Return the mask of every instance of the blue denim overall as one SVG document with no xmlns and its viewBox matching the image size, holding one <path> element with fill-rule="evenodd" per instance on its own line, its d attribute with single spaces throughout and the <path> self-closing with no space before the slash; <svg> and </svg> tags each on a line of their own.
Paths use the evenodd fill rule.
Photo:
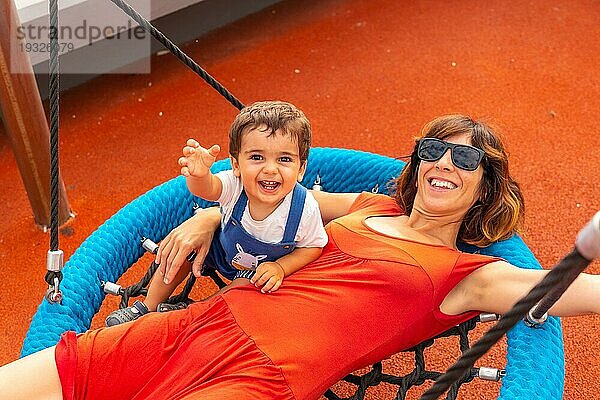
<svg viewBox="0 0 600 400">
<path fill-rule="evenodd" d="M 230 280 L 240 277 L 251 278 L 260 262 L 274 261 L 293 251 L 297 245 L 294 240 L 302 215 L 307 189 L 297 183 L 292 194 L 291 205 L 282 240 L 278 243 L 268 243 L 258 240 L 243 229 L 241 222 L 242 216 L 248 201 L 246 193 L 242 191 L 235 205 L 230 218 L 223 229 L 216 232 L 204 263 L 204 268 L 215 268 L 224 276 Z"/>
</svg>

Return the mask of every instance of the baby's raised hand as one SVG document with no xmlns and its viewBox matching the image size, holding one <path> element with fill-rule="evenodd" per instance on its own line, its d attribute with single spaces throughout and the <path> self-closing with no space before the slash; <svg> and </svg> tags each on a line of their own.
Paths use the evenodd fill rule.
<svg viewBox="0 0 600 400">
<path fill-rule="evenodd" d="M 182 151 L 183 156 L 179 158 L 178 162 L 181 168 L 181 174 L 185 176 L 204 177 L 210 172 L 210 169 L 220 151 L 219 145 L 214 145 L 207 149 L 203 147 L 194 139 L 188 139 Z"/>
<path fill-rule="evenodd" d="M 250 281 L 252 283 L 257 287 L 261 287 L 261 293 L 270 293 L 276 291 L 281 285 L 285 274 L 282 266 L 276 262 L 262 262 L 257 268 L 255 274 Z"/>
</svg>

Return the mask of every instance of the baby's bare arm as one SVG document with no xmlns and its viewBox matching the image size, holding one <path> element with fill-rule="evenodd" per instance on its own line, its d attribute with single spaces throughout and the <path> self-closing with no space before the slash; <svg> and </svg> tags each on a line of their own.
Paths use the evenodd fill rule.
<svg viewBox="0 0 600 400">
<path fill-rule="evenodd" d="M 282 284 L 284 277 L 288 276 L 297 271 L 304 266 L 317 259 L 322 252 L 322 248 L 297 248 L 292 252 L 280 258 L 274 262 L 264 262 L 259 265 L 254 276 L 250 281 L 257 287 L 261 287 L 261 292 L 266 293 L 276 291 Z"/>
<path fill-rule="evenodd" d="M 209 201 L 216 201 L 221 194 L 222 188 L 221 181 L 212 174 L 210 169 L 220 151 L 219 145 L 214 145 L 207 149 L 203 147 L 194 139 L 188 139 L 185 146 L 182 151 L 183 156 L 179 158 L 178 162 L 181 168 L 181 174 L 185 176 L 187 185 L 190 192 L 197 196 Z"/>
<path fill-rule="evenodd" d="M 285 276 L 289 276 L 304 266 L 316 260 L 320 256 L 322 252 L 322 248 L 314 247 L 300 247 L 302 248 L 297 248 L 292 252 L 278 259 L 277 262 L 283 269 Z"/>
</svg>

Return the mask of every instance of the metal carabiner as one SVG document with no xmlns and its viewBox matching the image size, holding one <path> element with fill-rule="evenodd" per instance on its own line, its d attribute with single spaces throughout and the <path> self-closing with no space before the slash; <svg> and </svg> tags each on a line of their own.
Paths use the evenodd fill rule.
<svg viewBox="0 0 600 400">
<path fill-rule="evenodd" d="M 54 277 L 53 281 L 53 285 L 49 285 L 48 289 L 47 289 L 45 297 L 47 301 L 53 304 L 61 303 L 63 298 L 62 292 L 60 290 L 60 282 L 58 277 Z"/>
<path fill-rule="evenodd" d="M 321 183 L 321 179 L 320 175 L 317 174 L 316 178 L 312 187 L 312 190 L 317 191 L 321 191 L 322 189 Z"/>
</svg>

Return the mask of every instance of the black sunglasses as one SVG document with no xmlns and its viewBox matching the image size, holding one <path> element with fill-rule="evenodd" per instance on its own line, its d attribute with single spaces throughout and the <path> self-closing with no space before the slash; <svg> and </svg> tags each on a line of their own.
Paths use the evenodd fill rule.
<svg viewBox="0 0 600 400">
<path fill-rule="evenodd" d="M 482 160 L 485 153 L 481 149 L 468 145 L 451 143 L 435 138 L 423 138 L 419 140 L 417 152 L 418 158 L 423 161 L 432 162 L 439 160 L 445 154 L 448 149 L 451 149 L 451 158 L 454 165 L 459 168 L 468 171 L 473 171 L 477 169 Z"/>
</svg>

